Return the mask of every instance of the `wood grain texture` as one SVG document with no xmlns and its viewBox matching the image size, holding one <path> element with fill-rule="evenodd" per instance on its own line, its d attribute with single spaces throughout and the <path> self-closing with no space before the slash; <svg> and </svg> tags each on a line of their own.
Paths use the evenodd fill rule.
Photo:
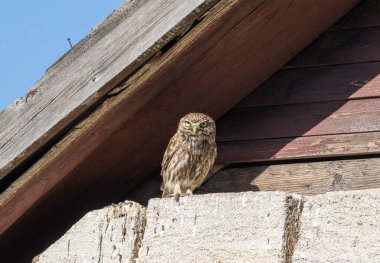
<svg viewBox="0 0 380 263">
<path fill-rule="evenodd" d="M 346 29 L 358 28 L 375 27 L 380 27 L 380 2 L 377 0 L 366 0 L 361 3 L 348 14 L 339 21 L 333 28 Z"/>
<path fill-rule="evenodd" d="M 286 66 L 286 68 L 295 68 L 317 66 L 342 64 L 353 63 L 359 63 L 380 61 L 380 28 L 359 28 L 361 29 L 343 30 L 338 30 L 330 31 L 325 33 L 306 49 L 289 62 Z"/>
<path fill-rule="evenodd" d="M 14 222 L 28 211 L 28 223 L 32 217 L 42 219 L 43 215 L 65 211 L 70 211 L 69 216 L 79 212 L 71 210 L 74 205 L 82 210 L 100 200 L 117 200 L 144 178 L 158 168 L 163 151 L 181 116 L 190 111 L 203 111 L 216 118 L 222 115 L 310 42 L 359 1 L 330 1 L 321 5 L 300 0 L 276 1 L 230 1 L 222 2 L 211 11 L 200 24 L 193 29 L 179 42 L 160 57 L 146 65 L 123 85 L 125 90 L 103 103 L 99 109 L 77 126 L 58 144 L 0 196 L 0 215 L 3 223 L 0 227 L 0 233 L 9 228 Z M 21 228 L 14 227 L 8 236 L 18 236 L 14 232 Z M 3 239 L 0 244 L 8 243 Z"/>
<path fill-rule="evenodd" d="M 316 158 L 344 156 L 372 154 L 380 154 L 380 132 L 373 132 L 371 133 L 363 133 L 336 135 L 313 136 L 307 137 L 270 139 L 266 140 L 241 141 L 218 143 L 218 153 L 217 162 L 224 163 L 238 163 L 258 161 Z"/>
<path fill-rule="evenodd" d="M 367 189 L 376 188 L 380 188 L 380 158 L 362 158 L 364 159 L 343 160 L 285 164 L 256 166 L 226 169 L 221 171 L 217 174 L 198 190 L 201 193 L 229 192 L 252 191 L 282 191 L 309 195 L 320 194 L 332 191 L 341 191 Z"/>
<path fill-rule="evenodd" d="M 321 102 L 302 104 L 283 105 L 267 107 L 237 109 L 230 112 L 217 122 L 218 129 L 217 138 L 218 142 L 262 139 L 305 136 L 312 136 L 321 135 L 380 131 L 380 98 L 358 100 L 342 101 Z"/>
<path fill-rule="evenodd" d="M 100 26 L 95 32 L 56 63 L 31 90 L 25 98 L 16 102 L 5 110 L 0 113 L 0 179 L 55 136 L 82 113 L 141 65 L 167 43 L 176 36 L 183 33 L 190 24 L 217 1 L 215 0 L 194 0 L 190 1 L 174 0 L 159 0 L 157 1 L 134 1 L 131 6 L 124 6 L 109 19 L 110 23 Z"/>
<path fill-rule="evenodd" d="M 362 64 L 353 64 L 302 69 L 282 70 L 275 74 L 267 81 L 255 90 L 234 108 L 240 108 L 302 103 L 325 101 L 331 101 L 380 97 L 380 63 L 364 63 Z"/>
</svg>

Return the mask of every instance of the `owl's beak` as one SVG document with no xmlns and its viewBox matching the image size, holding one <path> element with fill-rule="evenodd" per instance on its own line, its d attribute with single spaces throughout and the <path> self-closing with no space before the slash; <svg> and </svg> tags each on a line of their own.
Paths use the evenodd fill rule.
<svg viewBox="0 0 380 263">
<path fill-rule="evenodd" d="M 193 130 L 193 135 L 196 135 L 197 133 L 197 127 L 195 126 L 193 126 L 192 132 Z"/>
</svg>

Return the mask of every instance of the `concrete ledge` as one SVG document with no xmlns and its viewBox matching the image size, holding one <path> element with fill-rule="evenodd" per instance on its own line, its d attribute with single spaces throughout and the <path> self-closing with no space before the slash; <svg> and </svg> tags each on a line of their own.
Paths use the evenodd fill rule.
<svg viewBox="0 0 380 263">
<path fill-rule="evenodd" d="M 61 238 L 33 260 L 33 262 L 44 263 L 69 262 L 134 262 L 137 255 L 145 224 L 145 208 L 136 203 L 127 201 L 116 205 L 109 206 L 103 209 L 93 211 L 88 213 L 79 221 Z"/>
<path fill-rule="evenodd" d="M 301 217 L 301 230 L 300 235 L 293 258 L 293 263 L 304 262 L 312 263 L 321 262 L 348 263 L 367 262 L 369 263 L 380 262 L 380 189 L 344 192 L 333 192 L 322 195 L 307 197 Z"/>
<path fill-rule="evenodd" d="M 142 245 L 137 262 L 283 262 L 285 255 L 283 241 L 286 235 L 285 226 L 288 214 L 287 207 L 289 195 L 285 193 L 273 192 L 246 192 L 242 193 L 211 194 L 180 198 L 180 202 L 176 203 L 173 199 L 151 199 L 147 209 L 147 224 Z"/>
<path fill-rule="evenodd" d="M 380 188 L 362 191 L 334 192 L 322 195 L 305 197 L 279 192 L 250 192 L 198 195 L 180 198 L 178 203 L 173 198 L 151 199 L 147 209 L 133 202 L 125 202 L 88 213 L 60 239 L 39 256 L 33 262 L 169 262 L 260 262 L 293 263 L 306 262 L 310 263 L 329 262 L 347 263 L 368 262 L 379 262 L 380 256 Z"/>
</svg>

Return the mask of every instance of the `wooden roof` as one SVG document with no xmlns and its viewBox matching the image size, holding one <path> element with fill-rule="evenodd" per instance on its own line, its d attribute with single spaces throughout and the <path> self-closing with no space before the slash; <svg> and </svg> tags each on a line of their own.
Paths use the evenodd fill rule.
<svg viewBox="0 0 380 263">
<path fill-rule="evenodd" d="M 0 133 L 2 146 L 0 169 L 0 185 L 4 191 L 0 196 L 0 247 L 9 249 L 23 234 L 21 227 L 35 228 L 29 232 L 29 238 L 40 229 L 55 227 L 40 224 L 52 218 L 66 217 L 68 223 L 87 209 L 121 199 L 148 175 L 158 168 L 163 150 L 180 117 L 188 112 L 199 111 L 205 112 L 217 119 L 229 110 L 351 8 L 360 1 L 337 0 L 320 3 L 293 0 L 275 1 L 195 1 L 135 1 L 132 6 L 124 5 L 102 24 L 89 36 L 53 66 L 24 99 L 1 113 L 0 117 L 4 125 Z"/>
</svg>

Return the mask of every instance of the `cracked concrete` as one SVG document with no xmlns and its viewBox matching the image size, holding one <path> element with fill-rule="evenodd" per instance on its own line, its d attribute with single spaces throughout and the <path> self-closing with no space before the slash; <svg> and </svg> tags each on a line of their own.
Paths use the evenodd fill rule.
<svg viewBox="0 0 380 263">
<path fill-rule="evenodd" d="M 35 258 L 34 262 L 44 263 L 51 262 L 92 262 L 96 263 L 105 262 L 133 262 L 137 255 L 145 226 L 145 208 L 136 203 L 127 201 L 126 202 L 109 206 L 103 209 L 93 211 L 88 213 L 80 220 L 60 239 L 52 245 L 44 252 Z"/>
<path fill-rule="evenodd" d="M 147 209 L 147 226 L 137 262 L 277 262 L 283 262 L 285 255 L 283 240 L 288 215 L 287 202 L 289 198 L 295 203 L 300 202 L 300 197 L 278 192 L 247 192 L 243 193 L 211 194 L 181 198 L 178 204 L 172 199 L 151 199 Z"/>
<path fill-rule="evenodd" d="M 380 189 L 359 191 L 333 192 L 322 195 L 304 197 L 299 195 L 277 192 L 250 192 L 198 195 L 180 198 L 179 203 L 170 198 L 160 199 L 151 199 L 147 209 L 135 203 L 128 201 L 88 213 L 61 238 L 35 259 L 35 262 L 192 262 L 275 262 L 283 263 L 313 262 L 380 262 Z"/>
<path fill-rule="evenodd" d="M 288 263 L 292 263 L 292 258 L 299 236 L 300 229 L 301 223 L 300 219 L 302 212 L 304 204 L 304 198 L 299 195 L 290 195 L 292 196 L 287 196 L 285 201 L 286 217 L 284 227 L 283 241 L 283 245 L 282 250 L 284 254 L 283 262 Z"/>
<path fill-rule="evenodd" d="M 320 195 L 305 197 L 305 202 L 303 211 L 301 215 L 301 227 L 298 240 L 294 254 L 292 259 L 294 263 L 308 262 L 309 263 L 355 263 L 357 262 L 380 263 L 380 189 L 340 192 L 332 192 Z"/>
</svg>

